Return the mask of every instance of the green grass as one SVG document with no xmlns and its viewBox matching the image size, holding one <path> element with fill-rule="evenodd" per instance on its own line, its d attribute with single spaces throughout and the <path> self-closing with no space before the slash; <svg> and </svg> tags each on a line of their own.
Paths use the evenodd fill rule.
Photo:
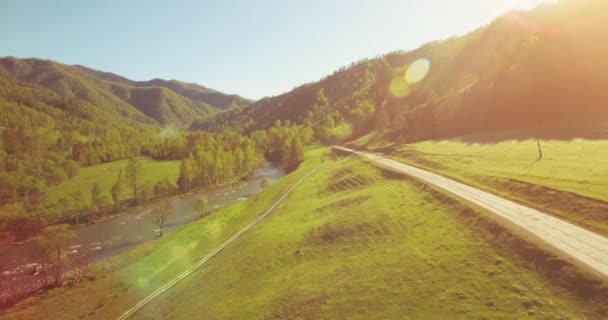
<svg viewBox="0 0 608 320">
<path fill-rule="evenodd" d="M 109 196 L 111 188 L 116 181 L 120 171 L 126 167 L 128 160 L 121 160 L 112 162 L 81 168 L 78 173 L 73 179 L 65 181 L 54 187 L 50 188 L 46 196 L 46 201 L 52 203 L 57 201 L 61 198 L 78 192 L 82 192 L 85 200 L 90 202 L 91 191 L 92 187 L 95 182 L 99 183 L 103 193 Z M 180 161 L 159 161 L 144 157 L 140 158 L 142 165 L 142 172 L 140 182 L 140 186 L 153 185 L 158 181 L 165 178 L 177 179 L 179 172 Z M 125 184 L 120 197 L 124 200 L 133 199 L 133 191 Z"/>
<path fill-rule="evenodd" d="M 542 209 L 602 233 L 608 234 L 608 140 L 583 140 L 579 139 L 571 141 L 541 141 L 544 158 L 531 166 L 538 157 L 536 140 L 518 141 L 514 140 L 495 143 L 467 143 L 457 140 L 431 141 L 401 146 L 388 156 L 444 174 L 467 183 Z"/>
<path fill-rule="evenodd" d="M 97 280 L 83 283 L 74 288 L 60 288 L 31 298 L 10 309 L 4 316 L 8 319 L 110 319 L 115 318 L 160 286 L 171 280 L 176 275 L 187 269 L 261 214 L 277 199 L 296 182 L 320 164 L 326 149 L 316 149 L 306 153 L 306 159 L 299 169 L 278 181 L 263 192 L 252 199 L 219 209 L 203 219 L 195 222 L 167 235 L 160 240 L 147 242 L 96 267 L 90 272 Z"/>
<path fill-rule="evenodd" d="M 222 251 L 202 268 L 135 315 L 135 319 L 470 319 L 586 319 L 600 318 L 592 301 L 584 302 L 555 287 L 520 261 L 498 250 L 443 203 L 407 180 L 380 170 L 353 157 L 330 163 L 304 183 L 265 220 Z M 148 243 L 112 260 L 96 273 L 106 275 L 73 288 L 63 288 L 32 299 L 9 311 L 6 319 L 34 319 L 42 317 L 56 319 L 109 319 L 115 317 L 169 279 L 187 268 L 262 212 L 288 188 L 318 165 L 324 149 L 316 149 L 305 154 L 307 159 L 299 169 L 281 180 L 253 199 L 225 208 L 160 240 Z"/>
</svg>

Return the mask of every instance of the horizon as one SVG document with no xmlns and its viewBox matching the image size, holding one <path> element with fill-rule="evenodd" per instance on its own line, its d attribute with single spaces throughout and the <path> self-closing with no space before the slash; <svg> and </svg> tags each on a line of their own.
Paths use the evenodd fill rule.
<svg viewBox="0 0 608 320">
<path fill-rule="evenodd" d="M 261 1 L 253 5 L 229 3 L 217 5 L 187 1 L 185 5 L 163 8 L 160 2 L 147 3 L 143 8 L 140 1 L 126 4 L 115 2 L 103 6 L 67 1 L 59 5 L 48 3 L 41 4 L 25 1 L 0 3 L 0 37 L 7 40 L 0 56 L 49 60 L 68 65 L 80 65 L 100 71 L 113 73 L 135 81 L 162 79 L 193 83 L 228 94 L 235 94 L 253 100 L 279 95 L 301 85 L 316 81 L 336 70 L 355 62 L 397 51 L 411 51 L 427 43 L 465 34 L 483 26 L 508 11 L 530 9 L 547 0 L 492 0 L 480 5 L 471 0 L 456 4 L 420 3 L 385 0 L 380 4 L 362 1 L 356 5 L 348 5 L 342 0 L 338 0 L 324 7 L 320 3 L 309 5 L 270 4 L 271 1 Z M 162 9 L 177 9 L 184 19 L 174 19 L 160 26 L 152 23 L 166 12 Z M 85 17 L 91 12 L 95 12 L 84 28 L 76 28 L 80 22 L 72 17 Z M 233 27 L 245 19 L 253 25 L 247 30 Z M 284 18 L 281 30 L 277 30 L 271 19 Z M 132 21 L 138 27 L 121 28 Z M 22 26 L 27 21 L 38 21 L 38 24 Z M 313 28 L 309 21 L 322 20 Z M 186 47 L 186 43 L 192 45 L 186 50 L 172 50 Z M 62 23 L 57 23 L 57 16 L 63 16 Z M 201 52 L 212 57 L 199 58 Z M 407 32 L 419 26 L 419 32 Z M 155 31 L 159 32 L 159 37 L 151 37 Z M 22 39 L 33 39 L 24 45 Z M 348 15 L 342 14 L 345 8 L 349 10 Z M 124 59 L 116 59 L 116 55 L 122 55 Z M 101 39 L 91 43 L 90 38 Z M 359 23 L 364 18 L 368 19 L 366 23 Z M 31 19 L 18 19 L 25 15 Z M 398 19 L 401 11 L 404 18 Z M 42 30 L 36 25 L 45 25 Z M 62 10 L 64 6 L 72 10 Z M 327 50 L 315 50 L 320 47 Z"/>
</svg>

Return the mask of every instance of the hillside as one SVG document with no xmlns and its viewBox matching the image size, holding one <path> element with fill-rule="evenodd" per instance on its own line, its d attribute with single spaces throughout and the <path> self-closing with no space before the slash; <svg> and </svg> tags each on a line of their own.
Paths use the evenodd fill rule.
<svg viewBox="0 0 608 320">
<path fill-rule="evenodd" d="M 400 319 L 443 319 L 457 317 L 465 319 L 601 319 L 606 311 L 605 297 L 590 290 L 583 295 L 567 286 L 576 272 L 552 256 L 545 257 L 478 215 L 474 210 L 410 179 L 377 168 L 359 159 L 350 158 L 333 160 L 324 156 L 325 149 L 309 150 L 301 167 L 254 198 L 221 209 L 159 240 L 146 243 L 91 270 L 96 280 L 37 296 L 8 310 L 6 319 L 35 319 L 44 315 L 56 319 L 115 319 L 149 294 L 189 268 L 264 212 L 284 192 L 325 161 L 326 165 L 303 183 L 261 223 L 245 233 L 202 267 L 136 313 L 134 319 L 164 318 L 169 319 L 242 319 L 244 314 L 253 319 Z M 588 289 L 589 282 L 575 282 L 583 290 Z M 527 260 L 524 255 L 533 253 L 537 259 Z"/>
<path fill-rule="evenodd" d="M 39 102 L 56 108 L 63 109 L 82 117 L 86 114 L 95 113 L 96 117 L 103 111 L 104 116 L 129 119 L 148 124 L 172 125 L 178 127 L 189 127 L 193 120 L 202 119 L 226 109 L 242 107 L 248 105 L 250 101 L 235 95 L 227 95 L 198 85 L 157 79 L 144 82 L 132 81 L 114 74 L 102 72 L 79 66 L 70 66 L 50 61 L 31 59 L 1 58 L 0 63 L 0 83 L 10 91 L 25 90 L 36 90 L 39 94 Z M 15 99 L 8 92 L 0 97 L 8 102 Z M 59 99 L 64 105 L 59 105 L 54 99 Z M 32 104 L 28 102 L 27 107 L 32 108 Z"/>
<path fill-rule="evenodd" d="M 577 1 L 567 0 L 552 4 L 546 4 L 530 12 L 512 12 L 467 35 L 430 43 L 412 52 L 394 52 L 378 58 L 363 61 L 341 69 L 320 81 L 299 87 L 288 93 L 258 101 L 249 108 L 219 115 L 211 120 L 195 124 L 196 128 L 220 130 L 230 126 L 245 130 L 269 127 L 277 120 L 314 124 L 318 134 L 331 136 L 331 131 L 343 121 L 353 126 L 355 136 L 379 129 L 397 141 L 415 141 L 467 133 L 539 125 L 564 120 L 608 119 L 608 109 L 600 101 L 606 101 L 608 94 L 604 88 L 608 85 L 608 45 L 603 41 L 608 35 L 604 14 L 608 8 L 606 1 L 593 0 Z"/>
<path fill-rule="evenodd" d="M 50 203 L 45 198 L 46 192 L 64 182 L 73 180 L 80 168 L 111 162 L 139 155 L 161 160 L 181 160 L 199 144 L 211 138 L 217 146 L 221 135 L 215 137 L 192 134 L 185 130 L 192 122 L 229 109 L 245 107 L 250 102 L 238 96 L 227 95 L 201 86 L 174 81 L 154 80 L 143 82 L 135 82 L 114 74 L 97 71 L 79 66 L 70 66 L 50 61 L 32 59 L 0 58 L 0 178 L 0 243 L 3 231 L 14 217 L 21 226 L 36 214 L 43 219 L 42 225 L 55 222 L 59 216 L 79 212 L 82 205 Z M 243 137 L 232 136 L 229 149 L 234 150 L 241 146 L 236 142 Z M 26 214 L 3 205 L 7 204 L 26 206 Z M 80 185 L 79 193 L 89 193 L 93 184 Z M 114 181 L 117 177 L 96 177 L 97 180 L 110 179 Z M 103 190 L 104 198 L 109 199 L 109 190 Z M 69 195 L 64 193 L 62 199 L 67 199 Z M 189 134 L 192 138 L 186 143 Z"/>
</svg>

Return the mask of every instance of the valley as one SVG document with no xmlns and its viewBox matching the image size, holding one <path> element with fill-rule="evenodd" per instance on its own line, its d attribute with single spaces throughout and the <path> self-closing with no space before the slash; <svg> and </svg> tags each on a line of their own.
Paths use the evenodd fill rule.
<svg viewBox="0 0 608 320">
<path fill-rule="evenodd" d="M 544 319 L 608 319 L 608 59 L 606 0 L 458 1 L 384 1 L 358 3 L 310 0 L 302 3 L 211 3 L 187 0 L 179 5 L 153 2 L 120 4 L 27 2 L 0 3 L 0 37 L 7 40 L 0 53 L 0 320 L 50 319 Z"/>
</svg>

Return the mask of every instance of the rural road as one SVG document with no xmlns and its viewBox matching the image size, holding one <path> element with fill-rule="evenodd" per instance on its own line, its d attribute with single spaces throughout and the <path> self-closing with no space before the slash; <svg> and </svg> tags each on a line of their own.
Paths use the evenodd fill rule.
<svg viewBox="0 0 608 320">
<path fill-rule="evenodd" d="M 263 213 L 246 226 L 236 233 L 230 238 L 224 242 L 191 267 L 174 278 L 167 283 L 156 290 L 118 317 L 117 320 L 122 320 L 127 319 L 154 299 L 174 286 L 182 280 L 193 273 L 219 252 L 265 218 L 284 200 L 300 185 L 311 176 L 323 167 L 327 163 L 322 163 L 320 166 L 313 170 L 301 179 L 290 188 Z"/>
<path fill-rule="evenodd" d="M 523 229 L 563 254 L 592 269 L 605 277 L 608 277 L 608 238 L 602 236 L 534 209 L 516 203 L 447 178 L 427 171 L 370 153 L 357 151 L 341 147 L 332 147 L 337 150 L 359 155 L 374 163 L 411 176 L 440 188 L 452 194 L 487 210 L 491 213 L 504 219 Z"/>
</svg>

